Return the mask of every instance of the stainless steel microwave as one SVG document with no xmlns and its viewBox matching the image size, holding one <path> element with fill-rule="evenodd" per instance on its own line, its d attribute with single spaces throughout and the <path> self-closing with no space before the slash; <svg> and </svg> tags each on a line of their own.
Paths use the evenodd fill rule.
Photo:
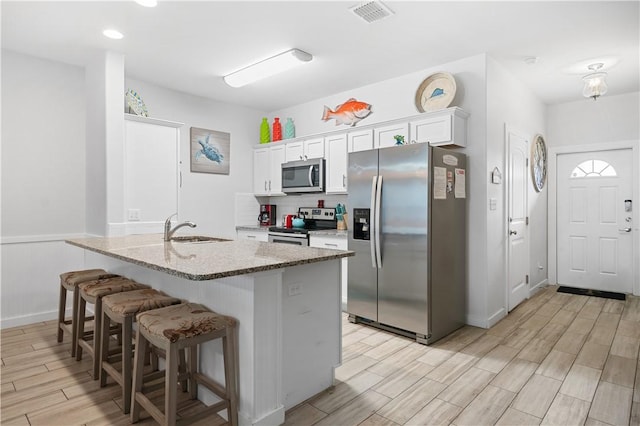
<svg viewBox="0 0 640 426">
<path fill-rule="evenodd" d="M 324 192 L 325 188 L 325 160 L 321 158 L 302 161 L 287 162 L 282 164 L 282 191 L 285 193 L 305 193 Z"/>
</svg>

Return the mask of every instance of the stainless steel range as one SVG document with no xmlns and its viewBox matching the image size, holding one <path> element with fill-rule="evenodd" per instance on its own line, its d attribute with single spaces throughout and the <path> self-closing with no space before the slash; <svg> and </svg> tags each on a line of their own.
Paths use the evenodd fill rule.
<svg viewBox="0 0 640 426">
<path fill-rule="evenodd" d="M 335 214 L 335 208 L 319 208 L 301 207 L 298 211 L 298 216 L 304 219 L 304 228 L 269 227 L 268 241 L 273 242 L 304 246 L 309 246 L 309 231 L 325 229 L 336 229 L 337 225 Z"/>
</svg>

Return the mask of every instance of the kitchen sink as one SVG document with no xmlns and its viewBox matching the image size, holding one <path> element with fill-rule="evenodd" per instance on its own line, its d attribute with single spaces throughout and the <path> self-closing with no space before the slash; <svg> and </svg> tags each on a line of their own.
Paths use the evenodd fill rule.
<svg viewBox="0 0 640 426">
<path fill-rule="evenodd" d="M 184 236 L 172 237 L 170 241 L 184 243 L 199 243 L 220 242 L 231 241 L 228 239 L 219 238 L 215 237 L 205 236 L 195 235 L 197 236 Z"/>
</svg>

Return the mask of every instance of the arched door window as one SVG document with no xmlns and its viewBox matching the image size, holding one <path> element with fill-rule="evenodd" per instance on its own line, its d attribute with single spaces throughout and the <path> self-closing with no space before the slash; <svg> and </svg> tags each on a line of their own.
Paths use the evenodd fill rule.
<svg viewBox="0 0 640 426">
<path fill-rule="evenodd" d="M 600 160 L 588 160 L 581 163 L 572 170 L 571 174 L 571 178 L 600 177 L 613 177 L 618 176 L 614 168 L 608 162 Z"/>
</svg>

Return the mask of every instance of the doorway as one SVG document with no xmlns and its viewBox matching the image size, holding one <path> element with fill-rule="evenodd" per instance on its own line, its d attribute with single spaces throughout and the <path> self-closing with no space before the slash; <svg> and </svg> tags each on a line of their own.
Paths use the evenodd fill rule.
<svg viewBox="0 0 640 426">
<path fill-rule="evenodd" d="M 637 241 L 638 227 L 633 205 L 638 193 L 638 146 L 621 143 L 617 144 L 601 144 L 591 147 L 569 147 L 551 154 L 550 178 L 553 182 L 554 190 L 549 199 L 550 248 L 549 252 L 550 282 L 580 288 L 638 294 L 638 248 Z"/>
</svg>

